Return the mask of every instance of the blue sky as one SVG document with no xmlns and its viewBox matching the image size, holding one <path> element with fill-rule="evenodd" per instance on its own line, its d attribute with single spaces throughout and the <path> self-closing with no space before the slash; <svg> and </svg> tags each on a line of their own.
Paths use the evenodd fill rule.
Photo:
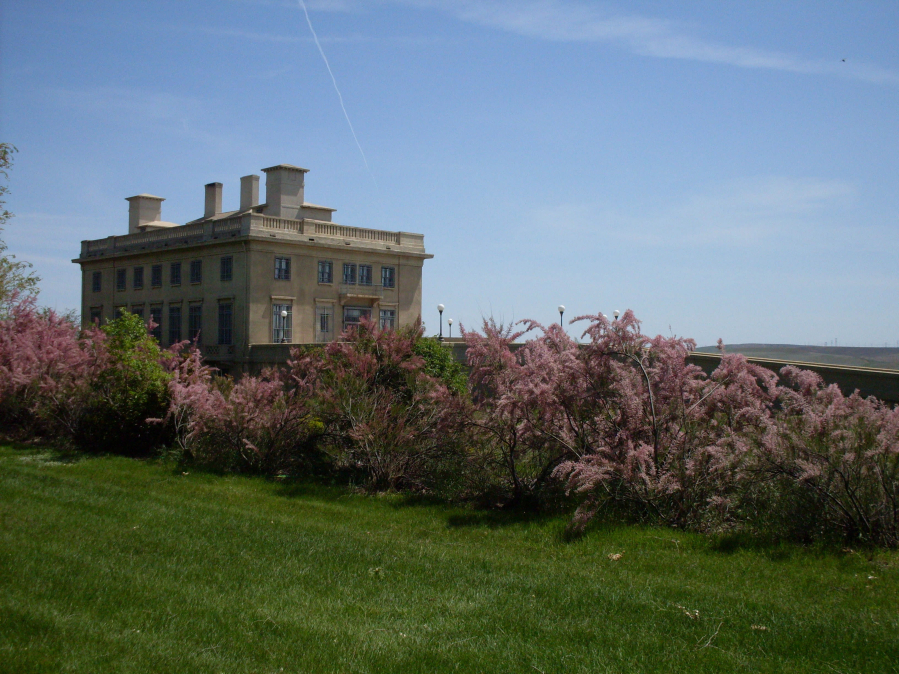
<svg viewBox="0 0 899 674">
<path fill-rule="evenodd" d="M 238 206 L 239 177 L 280 162 L 308 167 L 306 200 L 336 208 L 335 220 L 346 225 L 421 232 L 434 259 L 425 263 L 423 312 L 430 332 L 437 329 L 436 304 L 446 304 L 445 317 L 475 328 L 482 318 L 557 320 L 556 305 L 567 305 L 566 317 L 632 308 L 648 332 L 692 336 L 701 344 L 748 342 L 899 346 L 899 2 L 578 2 L 566 0 L 307 0 L 307 6 L 365 158 L 359 151 L 298 0 L 103 1 L 1 0 L 0 5 L 0 139 L 18 146 L 8 207 L 18 215 L 3 234 L 13 253 L 32 262 L 43 279 L 41 301 L 61 309 L 79 306 L 78 242 L 127 231 L 127 197 L 144 191 L 165 197 L 162 219 L 181 223 L 202 216 L 204 183 L 222 181 L 226 210 Z"/>
</svg>

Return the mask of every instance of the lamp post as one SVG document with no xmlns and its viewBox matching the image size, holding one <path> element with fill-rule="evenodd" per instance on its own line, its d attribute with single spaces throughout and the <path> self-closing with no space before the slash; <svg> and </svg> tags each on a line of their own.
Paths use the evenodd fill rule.
<svg viewBox="0 0 899 674">
<path fill-rule="evenodd" d="M 452 318 L 448 318 L 449 334 L 449 339 L 452 339 L 452 328 L 453 320 Z"/>
<path fill-rule="evenodd" d="M 445 308 L 444 304 L 438 304 L 437 308 L 440 315 L 440 330 L 438 338 L 438 341 L 443 342 L 442 327 L 442 315 Z"/>
<path fill-rule="evenodd" d="M 613 313 L 614 317 L 614 320 L 617 320 L 620 314 L 620 311 L 616 309 Z"/>
<path fill-rule="evenodd" d="M 560 326 L 563 326 L 563 315 L 565 310 L 565 306 L 560 304 L 558 307 L 558 311 L 560 315 Z"/>
<path fill-rule="evenodd" d="M 281 309 L 280 315 L 282 319 L 281 328 L 282 335 L 280 343 L 286 343 L 286 319 L 288 315 L 287 309 Z"/>
</svg>

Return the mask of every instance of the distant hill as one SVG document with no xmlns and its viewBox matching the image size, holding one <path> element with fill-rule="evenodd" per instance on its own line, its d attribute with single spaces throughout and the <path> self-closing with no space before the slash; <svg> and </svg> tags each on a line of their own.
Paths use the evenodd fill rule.
<svg viewBox="0 0 899 674">
<path fill-rule="evenodd" d="M 899 348 L 881 347 L 834 347 L 780 344 L 735 344 L 725 346 L 725 353 L 738 353 L 751 357 L 798 361 L 815 363 L 899 370 Z M 717 346 L 706 346 L 695 349 L 699 352 L 717 353 Z"/>
</svg>

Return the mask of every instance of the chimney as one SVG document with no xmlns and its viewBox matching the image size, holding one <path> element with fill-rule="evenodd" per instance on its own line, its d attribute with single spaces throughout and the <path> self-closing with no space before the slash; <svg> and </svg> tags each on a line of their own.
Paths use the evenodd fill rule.
<svg viewBox="0 0 899 674">
<path fill-rule="evenodd" d="M 239 210 L 242 212 L 252 208 L 259 204 L 259 185 L 260 179 L 258 175 L 249 175 L 240 178 L 240 205 Z"/>
<path fill-rule="evenodd" d="M 275 217 L 290 219 L 298 219 L 304 202 L 304 175 L 309 169 L 284 164 L 262 169 L 266 176 L 266 197 L 265 214 Z"/>
<path fill-rule="evenodd" d="M 129 224 L 128 233 L 132 234 L 141 232 L 140 227 L 161 220 L 161 202 L 166 199 L 148 194 L 140 194 L 126 199 L 129 203 Z"/>
<path fill-rule="evenodd" d="M 204 218 L 210 218 L 222 212 L 222 189 L 223 187 L 221 183 L 216 182 L 205 185 L 205 209 Z"/>
</svg>

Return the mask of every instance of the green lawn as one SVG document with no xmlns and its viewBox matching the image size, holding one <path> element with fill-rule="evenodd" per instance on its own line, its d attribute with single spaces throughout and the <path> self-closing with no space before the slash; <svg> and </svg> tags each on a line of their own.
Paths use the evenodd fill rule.
<svg viewBox="0 0 899 674">
<path fill-rule="evenodd" d="M 899 672 L 899 554 L 820 553 L 789 547 L 773 549 L 724 546 L 699 536 L 652 528 L 598 528 L 574 543 L 563 540 L 564 519 L 522 521 L 435 506 L 410 505 L 398 497 L 363 497 L 332 488 L 276 484 L 262 480 L 182 472 L 165 465 L 118 458 L 86 458 L 66 463 L 49 451 L 0 448 L 0 672 L 544 672 Z"/>
</svg>

